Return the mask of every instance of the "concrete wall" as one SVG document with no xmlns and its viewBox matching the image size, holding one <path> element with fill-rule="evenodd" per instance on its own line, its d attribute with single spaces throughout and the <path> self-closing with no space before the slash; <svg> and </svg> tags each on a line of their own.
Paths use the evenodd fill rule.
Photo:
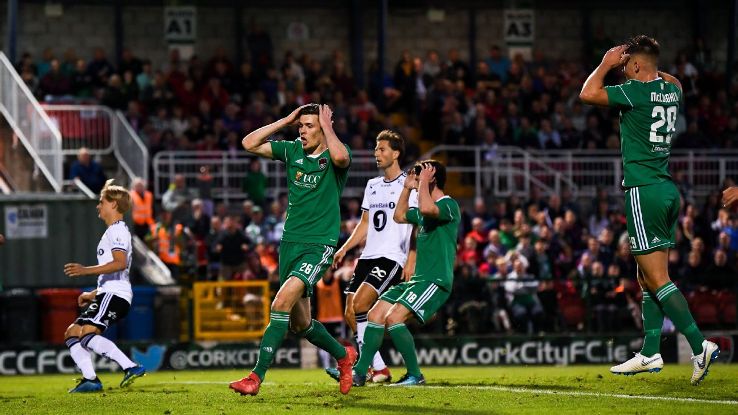
<svg viewBox="0 0 738 415">
<path fill-rule="evenodd" d="M 68 48 L 74 48 L 81 57 L 89 58 L 94 47 L 101 46 L 113 52 L 113 9 L 111 5 L 64 5 L 64 14 L 59 17 L 46 17 L 43 3 L 20 3 L 18 52 L 29 51 L 38 57 L 45 47 L 52 47 L 59 57 Z M 349 12 L 347 7 L 307 9 L 281 7 L 250 9 L 245 5 L 240 18 L 245 31 L 256 21 L 270 32 L 275 48 L 275 59 L 280 62 L 286 50 L 303 51 L 319 59 L 329 56 L 336 48 L 349 55 Z M 429 22 L 426 9 L 406 9 L 390 8 L 388 25 L 387 70 L 392 68 L 404 49 L 422 57 L 428 49 L 437 49 L 443 57 L 451 47 L 459 48 L 463 57 L 468 58 L 467 32 L 469 15 L 467 10 L 446 8 L 444 22 Z M 671 7 L 635 12 L 614 8 L 592 10 L 592 27 L 602 26 L 610 38 L 617 41 L 636 33 L 652 34 L 662 42 L 664 61 L 671 62 L 677 51 L 691 45 L 692 20 L 690 8 Z M 542 3 L 536 11 L 536 46 L 553 58 L 578 58 L 584 49 L 581 32 L 583 15 L 579 8 L 558 7 L 547 10 Z M 140 56 L 147 57 L 159 65 L 166 60 L 167 46 L 163 39 L 163 6 L 123 6 L 124 42 Z M 221 45 L 235 56 L 236 17 L 232 7 L 199 7 L 198 12 L 198 37 L 194 50 L 206 60 Z M 503 44 L 501 9 L 476 10 L 477 28 L 477 56 L 485 57 L 490 44 Z M 712 49 L 716 59 L 723 62 L 725 58 L 727 23 L 726 11 L 713 8 L 705 10 L 705 24 L 708 44 Z M 363 10 L 365 60 L 367 65 L 376 55 L 377 11 L 372 6 Z M 292 21 L 304 22 L 309 29 L 310 37 L 307 41 L 288 41 L 286 27 Z M 0 0 L 0 41 L 4 41 L 6 34 L 6 3 Z"/>
</svg>

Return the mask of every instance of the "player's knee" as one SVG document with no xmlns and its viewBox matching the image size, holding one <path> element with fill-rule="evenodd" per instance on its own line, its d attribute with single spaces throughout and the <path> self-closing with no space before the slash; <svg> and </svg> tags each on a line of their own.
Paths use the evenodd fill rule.
<svg viewBox="0 0 738 415">
<path fill-rule="evenodd" d="M 311 319 L 306 319 L 290 318 L 289 329 L 292 333 L 296 334 L 300 334 L 306 330 L 310 327 Z"/>
<path fill-rule="evenodd" d="M 271 305 L 271 311 L 289 312 L 291 310 L 292 304 L 286 300 L 284 296 L 277 295 L 273 301 Z"/>
<path fill-rule="evenodd" d="M 353 302 L 353 309 L 355 314 L 365 313 L 368 312 L 371 307 L 372 304 L 366 299 L 362 297 L 354 297 Z"/>
<path fill-rule="evenodd" d="M 396 324 L 404 323 L 406 319 L 406 318 L 405 314 L 399 311 L 393 309 L 387 312 L 385 320 L 385 324 L 388 326 Z"/>
<path fill-rule="evenodd" d="M 100 329 L 95 326 L 91 325 L 85 325 L 81 327 L 79 334 L 80 338 L 84 336 L 92 333 L 95 334 L 101 334 L 101 333 Z"/>
<path fill-rule="evenodd" d="M 375 323 L 381 324 L 385 324 L 387 315 L 387 313 L 381 310 L 379 310 L 373 309 L 369 311 L 368 316 L 368 320 Z"/>
<path fill-rule="evenodd" d="M 72 337 L 80 337 L 81 327 L 75 324 L 71 324 L 66 330 L 64 336 L 65 339 Z"/>
</svg>

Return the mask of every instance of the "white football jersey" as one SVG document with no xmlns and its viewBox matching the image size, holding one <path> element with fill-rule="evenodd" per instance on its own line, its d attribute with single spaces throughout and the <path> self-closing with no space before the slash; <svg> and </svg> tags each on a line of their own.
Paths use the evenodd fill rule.
<svg viewBox="0 0 738 415">
<path fill-rule="evenodd" d="M 408 176 L 403 172 L 395 180 L 387 181 L 382 175 L 369 180 L 365 189 L 362 205 L 362 210 L 368 212 L 368 229 L 365 247 L 359 259 L 370 259 L 382 257 L 390 259 L 404 267 L 410 246 L 412 224 L 398 224 L 393 218 L 397 202 L 403 189 L 404 180 Z M 417 192 L 413 190 L 410 195 L 409 202 L 410 207 L 417 207 Z"/>
<path fill-rule="evenodd" d="M 132 260 L 132 250 L 131 235 L 126 224 L 122 221 L 118 221 L 109 226 L 103 235 L 97 247 L 97 255 L 98 265 L 103 265 L 113 261 L 113 256 L 112 251 L 117 250 L 125 252 L 127 256 L 127 264 L 126 269 L 116 272 L 108 274 L 100 274 L 98 278 L 97 294 L 106 293 L 111 293 L 120 297 L 131 303 L 133 295 L 129 278 L 130 267 Z"/>
</svg>

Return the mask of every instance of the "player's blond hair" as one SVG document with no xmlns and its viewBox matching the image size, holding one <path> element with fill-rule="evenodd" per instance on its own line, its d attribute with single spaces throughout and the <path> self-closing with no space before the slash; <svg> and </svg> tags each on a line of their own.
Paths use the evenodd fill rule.
<svg viewBox="0 0 738 415">
<path fill-rule="evenodd" d="M 110 202 L 117 202 L 117 211 L 122 214 L 127 213 L 131 207 L 131 199 L 129 191 L 122 186 L 113 184 L 114 179 L 108 179 L 106 182 L 101 192 L 101 197 Z"/>
</svg>

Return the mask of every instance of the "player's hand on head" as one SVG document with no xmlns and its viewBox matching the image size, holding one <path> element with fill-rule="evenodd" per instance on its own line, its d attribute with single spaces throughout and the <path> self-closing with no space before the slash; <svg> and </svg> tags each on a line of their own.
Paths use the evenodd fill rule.
<svg viewBox="0 0 738 415">
<path fill-rule="evenodd" d="M 69 263 L 64 265 L 64 271 L 67 276 L 72 277 L 81 276 L 84 268 L 81 264 L 75 263 Z"/>
<path fill-rule="evenodd" d="M 285 119 L 286 120 L 288 124 L 292 124 L 296 123 L 299 119 L 299 114 L 301 110 L 311 104 L 307 104 L 300 106 L 292 111 Z"/>
<path fill-rule="evenodd" d="M 608 50 L 603 57 L 602 62 L 605 65 L 610 68 L 614 68 L 622 65 L 629 59 L 629 55 L 625 53 L 626 47 L 625 45 L 618 45 Z"/>
<path fill-rule="evenodd" d="M 327 127 L 332 126 L 333 121 L 332 118 L 332 111 L 327 104 L 322 104 L 319 108 L 319 120 L 321 127 Z"/>
<path fill-rule="evenodd" d="M 425 181 L 430 182 L 434 176 L 435 172 L 435 167 L 430 163 L 423 163 L 420 173 L 419 177 L 421 181 Z"/>
<path fill-rule="evenodd" d="M 413 168 L 407 173 L 407 177 L 405 180 L 403 184 L 404 188 L 411 190 L 417 189 L 417 179 L 418 177 L 415 173 L 415 168 Z"/>
<path fill-rule="evenodd" d="M 729 207 L 735 203 L 738 199 L 738 186 L 732 186 L 722 191 L 722 199 L 723 207 Z"/>
</svg>

